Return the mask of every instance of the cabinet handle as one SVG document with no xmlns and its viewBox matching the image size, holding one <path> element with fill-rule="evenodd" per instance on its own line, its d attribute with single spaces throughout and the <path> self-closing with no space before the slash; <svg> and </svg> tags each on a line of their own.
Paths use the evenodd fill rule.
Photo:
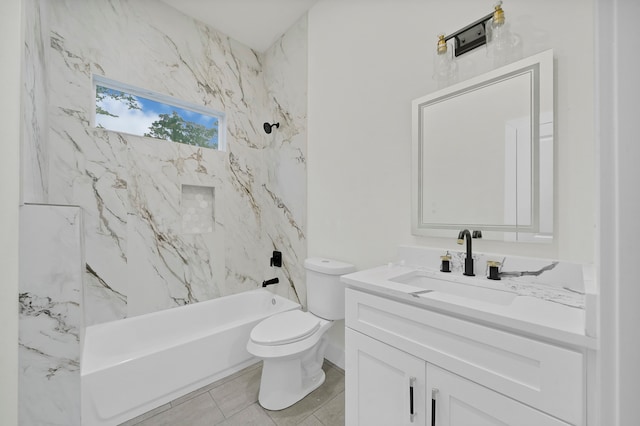
<svg viewBox="0 0 640 426">
<path fill-rule="evenodd" d="M 416 415 L 414 411 L 414 386 L 416 381 L 416 377 L 410 377 L 409 382 L 409 395 L 410 417 L 410 422 L 414 422 L 415 415 Z"/>
<path fill-rule="evenodd" d="M 436 388 L 432 388 L 432 411 L 431 424 L 432 426 L 436 426 L 436 414 L 437 396 L 439 392 L 440 391 Z"/>
</svg>

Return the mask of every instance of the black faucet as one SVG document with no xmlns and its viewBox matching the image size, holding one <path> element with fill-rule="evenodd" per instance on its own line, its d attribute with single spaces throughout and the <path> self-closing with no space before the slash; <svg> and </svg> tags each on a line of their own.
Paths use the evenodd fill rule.
<svg viewBox="0 0 640 426">
<path fill-rule="evenodd" d="M 275 284 L 279 283 L 279 279 L 277 277 L 272 279 L 271 279 L 264 281 L 263 280 L 262 287 L 266 287 L 269 285 Z"/>
<path fill-rule="evenodd" d="M 464 275 L 469 276 L 475 276 L 474 271 L 474 263 L 472 253 L 472 235 L 468 229 L 465 229 L 459 232 L 457 243 L 462 245 L 466 237 L 466 254 L 464 271 Z"/>
</svg>

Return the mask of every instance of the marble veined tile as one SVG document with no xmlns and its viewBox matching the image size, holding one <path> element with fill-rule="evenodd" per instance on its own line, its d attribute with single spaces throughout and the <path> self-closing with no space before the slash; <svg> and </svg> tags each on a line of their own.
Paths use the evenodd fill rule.
<svg viewBox="0 0 640 426">
<path fill-rule="evenodd" d="M 303 262 L 306 255 L 306 17 L 262 56 L 211 27 L 183 15 L 162 2 L 147 0 L 111 0 L 99 2 L 60 1 L 49 3 L 50 25 L 48 76 L 50 83 L 49 197 L 51 202 L 80 205 L 85 215 L 87 320 L 91 324 L 255 289 L 263 280 L 278 276 L 282 282 L 272 290 L 297 301 L 306 301 Z M 92 73 L 219 111 L 225 113 L 226 152 L 217 151 L 95 129 L 92 122 L 94 103 Z M 214 232 L 202 234 L 184 234 L 180 209 L 182 185 L 214 187 Z M 273 250 L 283 251 L 285 267 L 276 270 L 269 267 L 269 258 Z M 268 137 L 261 128 L 266 119 L 282 122 L 280 129 Z"/>
<path fill-rule="evenodd" d="M 129 290 L 130 300 L 129 314 L 149 312 L 210 299 L 220 296 L 225 269 L 225 228 L 220 217 L 208 233 L 183 233 L 181 203 L 183 186 L 215 188 L 222 186 L 221 175 L 225 175 L 224 155 L 217 151 L 145 138 L 132 138 L 129 156 L 131 170 L 129 192 L 132 212 L 129 216 L 129 251 L 128 270 L 131 281 Z M 219 197 L 212 198 L 212 211 L 219 211 Z"/>
<path fill-rule="evenodd" d="M 48 108 L 48 92 L 46 68 L 46 46 L 45 42 L 48 38 L 47 3 L 36 0 L 23 1 L 25 22 L 24 37 L 22 104 L 22 139 L 21 146 L 22 168 L 22 198 L 24 203 L 46 203 L 48 199 L 48 174 L 49 164 L 47 140 L 48 136 L 47 118 Z"/>
<path fill-rule="evenodd" d="M 86 146 L 78 155 L 82 155 L 83 165 L 80 175 L 69 181 L 73 203 L 82 206 L 83 212 L 86 269 L 85 274 L 85 321 L 87 325 L 125 318 L 128 278 L 126 274 L 127 256 L 126 217 L 130 208 L 127 190 L 128 173 L 126 167 L 127 140 L 122 136 L 95 128 L 90 134 L 99 140 L 99 144 Z M 65 136 L 69 142 L 83 136 L 73 135 L 76 122 L 73 118 L 66 117 L 60 121 L 68 124 Z"/>
<path fill-rule="evenodd" d="M 20 424 L 80 424 L 80 333 L 84 326 L 196 302 L 258 288 L 263 280 L 278 276 L 281 283 L 270 290 L 305 304 L 306 298 L 303 262 L 306 255 L 306 16 L 264 54 L 259 54 L 214 29 L 154 0 L 57 1 L 53 2 L 26 0 L 24 115 L 24 200 L 79 207 L 24 206 L 21 215 L 20 350 Z M 92 75 L 95 74 L 226 113 L 226 151 L 220 152 L 94 128 L 95 98 Z M 184 234 L 180 208 L 182 186 L 214 187 L 213 232 Z M 271 268 L 268 261 L 273 250 L 283 251 L 283 268 Z M 253 402 L 222 396 L 229 412 Z M 263 121 L 280 121 L 280 129 L 268 136 L 262 129 Z M 252 381 L 251 394 L 258 392 Z M 203 396 L 203 407 L 211 407 Z"/>
<path fill-rule="evenodd" d="M 273 166 L 268 168 L 268 180 L 263 186 L 269 208 L 269 215 L 274 218 L 270 238 L 283 254 L 285 261 L 282 273 L 285 280 L 288 284 L 288 294 L 281 294 L 306 306 L 305 271 L 303 265 L 306 254 L 306 200 L 307 110 L 306 106 L 307 92 L 307 16 L 305 15 L 264 53 L 264 75 L 272 118 L 275 122 L 280 122 L 281 126 L 269 136 L 269 163 Z"/>
<path fill-rule="evenodd" d="M 19 352 L 19 412 L 20 424 L 28 425 L 41 424 L 55 424 L 80 425 L 80 331 L 82 326 L 81 303 L 82 271 L 81 222 L 80 209 L 76 207 L 37 205 L 21 206 L 20 215 Z"/>
</svg>

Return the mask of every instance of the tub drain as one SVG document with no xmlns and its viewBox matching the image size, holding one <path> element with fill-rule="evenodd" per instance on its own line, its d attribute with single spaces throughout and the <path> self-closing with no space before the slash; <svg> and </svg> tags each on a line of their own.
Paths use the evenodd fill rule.
<svg viewBox="0 0 640 426">
<path fill-rule="evenodd" d="M 273 306 L 274 304 L 275 306 L 276 302 L 275 297 L 274 299 L 273 297 L 271 302 Z"/>
</svg>

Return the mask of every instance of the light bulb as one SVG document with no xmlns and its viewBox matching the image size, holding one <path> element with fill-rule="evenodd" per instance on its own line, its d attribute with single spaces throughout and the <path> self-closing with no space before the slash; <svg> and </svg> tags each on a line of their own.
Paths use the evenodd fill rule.
<svg viewBox="0 0 640 426">
<path fill-rule="evenodd" d="M 494 66 L 501 66 L 511 62 L 517 59 L 517 52 L 520 42 L 519 36 L 511 34 L 509 22 L 506 21 L 502 5 L 502 1 L 498 1 L 495 7 L 493 16 L 487 28 L 487 52 L 488 56 L 492 57 L 494 62 Z"/>
<path fill-rule="evenodd" d="M 438 44 L 434 56 L 433 62 L 434 64 L 433 77 L 438 83 L 438 87 L 442 88 L 450 84 L 456 80 L 457 74 L 457 66 L 452 57 L 452 53 L 445 40 L 444 34 L 440 34 Z"/>
</svg>

